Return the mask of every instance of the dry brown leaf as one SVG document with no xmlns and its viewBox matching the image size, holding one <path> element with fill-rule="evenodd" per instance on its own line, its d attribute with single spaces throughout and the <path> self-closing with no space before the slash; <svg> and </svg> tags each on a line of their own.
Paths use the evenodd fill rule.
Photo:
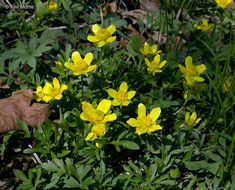
<svg viewBox="0 0 235 190">
<path fill-rule="evenodd" d="M 8 84 L 3 85 L 3 81 L 1 79 L 0 82 L 0 89 L 9 89 L 10 87 L 9 88 Z"/>
<path fill-rule="evenodd" d="M 107 2 L 103 9 L 103 15 L 105 16 L 111 14 L 116 13 L 117 9 L 117 5 L 115 0 L 114 2 L 108 3 Z"/>
<path fill-rule="evenodd" d="M 49 113 L 48 105 L 46 104 L 34 103 L 30 105 L 33 98 L 33 91 L 31 90 L 20 90 L 12 93 L 11 97 L 0 100 L 0 132 L 4 132 L 14 130 L 20 130 L 20 128 L 17 123 L 16 119 L 22 120 L 21 121 L 32 127 L 36 127 L 39 122 L 43 123 L 48 118 L 50 111 Z"/>
<path fill-rule="evenodd" d="M 152 13 L 157 10 L 160 9 L 161 4 L 160 0 L 140 0 L 140 8 L 143 10 L 147 11 L 147 10 L 151 13 Z"/>
<path fill-rule="evenodd" d="M 120 10 L 121 16 L 122 14 L 123 19 L 127 18 L 132 20 L 133 24 L 136 24 L 137 22 L 138 17 L 140 17 L 146 25 L 147 23 L 147 15 L 146 11 L 139 9 L 135 9 L 137 10 L 127 11 Z"/>
</svg>

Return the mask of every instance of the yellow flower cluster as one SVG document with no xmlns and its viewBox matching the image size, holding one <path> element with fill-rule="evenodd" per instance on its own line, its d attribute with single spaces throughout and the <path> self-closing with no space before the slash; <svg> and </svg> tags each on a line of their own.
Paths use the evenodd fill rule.
<svg viewBox="0 0 235 190">
<path fill-rule="evenodd" d="M 59 79 L 55 78 L 53 80 L 53 85 L 48 82 L 46 82 L 44 87 L 42 89 L 42 86 L 38 86 L 35 92 L 36 96 L 36 101 L 38 101 L 38 102 L 42 100 L 46 102 L 46 103 L 55 99 L 58 100 L 62 99 L 63 96 L 62 95 L 63 91 L 67 89 L 68 88 L 67 85 L 64 84 L 60 85 Z"/>
<path fill-rule="evenodd" d="M 201 31 L 206 32 L 210 30 L 213 26 L 213 24 L 208 24 L 208 20 L 207 19 L 203 19 L 201 24 L 200 25 L 196 24 L 194 24 L 194 27 L 199 30 L 203 30 Z"/>
<path fill-rule="evenodd" d="M 107 131 L 107 127 L 106 124 L 107 122 L 116 120 L 117 117 L 115 113 L 111 114 L 107 114 L 111 106 L 111 100 L 104 99 L 98 104 L 97 108 L 94 108 L 90 103 L 86 102 L 82 102 L 82 108 L 83 112 L 81 113 L 80 118 L 85 121 L 89 121 L 92 126 L 91 131 L 88 135 L 85 140 L 90 141 L 91 141 L 95 140 L 98 136 L 101 138 L 104 136 Z"/>
</svg>

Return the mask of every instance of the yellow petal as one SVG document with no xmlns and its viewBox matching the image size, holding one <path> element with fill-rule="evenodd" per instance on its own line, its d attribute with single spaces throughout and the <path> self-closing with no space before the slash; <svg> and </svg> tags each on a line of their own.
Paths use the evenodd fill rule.
<svg viewBox="0 0 235 190">
<path fill-rule="evenodd" d="M 151 64 L 150 61 L 146 58 L 145 58 L 145 62 L 149 68 L 150 66 L 151 68 Z"/>
<path fill-rule="evenodd" d="M 129 91 L 127 94 L 127 96 L 129 100 L 133 98 L 135 96 L 136 92 L 137 91 Z"/>
<path fill-rule="evenodd" d="M 202 118 L 198 118 L 195 122 L 195 125 L 199 123 L 201 119 Z"/>
<path fill-rule="evenodd" d="M 69 69 L 74 70 L 74 65 L 70 62 L 66 62 L 65 61 L 64 66 Z"/>
<path fill-rule="evenodd" d="M 160 61 L 160 55 L 157 54 L 154 58 L 154 62 L 155 62 L 159 63 Z"/>
<path fill-rule="evenodd" d="M 145 127 L 137 127 L 136 130 L 137 134 L 140 135 L 145 133 L 149 130 Z"/>
<path fill-rule="evenodd" d="M 61 93 L 68 88 L 68 86 L 63 84 L 60 89 L 60 93 Z"/>
<path fill-rule="evenodd" d="M 93 26 L 92 24 L 92 30 L 95 35 L 101 28 L 98 24 L 94 24 Z"/>
<path fill-rule="evenodd" d="M 116 40 L 116 36 L 111 36 L 113 37 L 109 37 L 106 41 L 110 43 L 111 43 Z"/>
<path fill-rule="evenodd" d="M 50 83 L 46 82 L 44 87 L 43 88 L 42 92 L 45 94 L 50 94 L 50 93 L 53 89 L 53 87 Z"/>
<path fill-rule="evenodd" d="M 151 51 L 154 53 L 156 53 L 158 47 L 159 46 L 155 44 L 151 47 Z"/>
<path fill-rule="evenodd" d="M 62 94 L 60 94 L 54 97 L 56 98 L 54 99 L 58 100 L 62 99 L 63 95 L 62 97 Z"/>
<path fill-rule="evenodd" d="M 75 65 L 80 62 L 81 58 L 82 60 L 80 53 L 76 51 L 72 53 L 72 59 Z"/>
<path fill-rule="evenodd" d="M 203 64 L 197 66 L 196 67 L 198 74 L 199 74 L 203 73 L 206 69 L 206 66 Z"/>
<path fill-rule="evenodd" d="M 131 102 L 130 100 L 126 100 L 122 102 L 123 107 L 124 106 L 128 106 Z"/>
<path fill-rule="evenodd" d="M 192 61 L 193 61 L 191 56 L 187 56 L 185 60 L 185 62 L 186 68 L 190 67 L 192 65 Z"/>
<path fill-rule="evenodd" d="M 112 102 L 112 105 L 115 106 L 119 106 L 121 103 L 121 101 L 119 101 L 116 99 L 115 98 Z"/>
<path fill-rule="evenodd" d="M 113 121 L 117 119 L 117 117 L 115 113 L 107 115 L 106 115 L 103 120 L 102 122 L 104 122 Z"/>
<path fill-rule="evenodd" d="M 38 92 L 42 91 L 42 86 L 38 86 L 36 90 Z"/>
<path fill-rule="evenodd" d="M 122 82 L 120 86 L 119 91 L 124 91 L 122 92 L 126 93 L 128 89 L 128 86 L 126 82 Z"/>
<path fill-rule="evenodd" d="M 185 115 L 185 121 L 188 121 L 190 116 L 189 112 L 186 112 Z"/>
<path fill-rule="evenodd" d="M 201 77 L 193 77 L 194 80 L 199 82 L 203 82 L 205 79 Z"/>
<path fill-rule="evenodd" d="M 107 113 L 108 109 L 109 110 L 111 106 L 111 100 L 103 99 L 99 104 L 97 107 L 97 109 L 105 113 Z"/>
<path fill-rule="evenodd" d="M 184 74 L 186 73 L 186 68 L 180 64 L 178 66 L 181 72 Z"/>
<path fill-rule="evenodd" d="M 83 111 L 80 115 L 80 118 L 85 121 L 89 121 L 88 118 L 87 118 L 85 113 Z"/>
<path fill-rule="evenodd" d="M 44 100 L 47 104 L 51 99 L 52 101 L 53 97 L 45 95 L 44 97 L 43 95 L 43 102 Z"/>
<path fill-rule="evenodd" d="M 152 120 L 152 122 L 155 122 L 158 118 L 159 117 L 161 112 L 161 108 L 159 107 L 155 108 L 154 108 L 149 115 L 149 116 Z"/>
<path fill-rule="evenodd" d="M 60 83 L 58 79 L 57 78 L 53 78 L 53 84 L 54 88 L 60 88 Z"/>
<path fill-rule="evenodd" d="M 105 45 L 105 41 L 101 40 L 103 41 L 98 42 L 97 46 L 100 47 L 101 47 Z"/>
<path fill-rule="evenodd" d="M 93 111 L 94 113 L 94 108 L 93 107 L 90 103 L 86 102 L 82 102 L 82 108 L 83 112 L 84 112 L 89 115 L 90 113 L 91 115 Z"/>
<path fill-rule="evenodd" d="M 108 93 L 110 97 L 115 98 L 117 94 L 117 91 L 113 89 L 109 88 L 107 91 L 107 93 Z"/>
<path fill-rule="evenodd" d="M 93 54 L 91 53 L 87 53 L 84 59 L 84 61 L 88 64 L 86 65 L 90 65 L 91 61 L 92 63 L 93 58 Z"/>
<path fill-rule="evenodd" d="M 116 26 L 114 25 L 110 25 L 107 29 L 111 36 L 116 30 Z"/>
<path fill-rule="evenodd" d="M 89 66 L 85 72 L 89 72 L 93 70 L 98 66 L 96 65 L 91 65 L 93 66 Z"/>
<path fill-rule="evenodd" d="M 95 36 L 88 35 L 87 38 L 88 41 L 92 42 L 96 42 L 101 41 Z"/>
<path fill-rule="evenodd" d="M 128 119 L 126 123 L 132 127 L 137 127 L 138 125 L 138 120 L 134 118 L 130 118 L 129 121 Z"/>
<path fill-rule="evenodd" d="M 148 127 L 148 130 L 150 133 L 156 131 L 156 130 L 160 130 L 163 128 L 159 125 L 152 125 Z"/>
<path fill-rule="evenodd" d="M 194 123 L 195 119 L 196 121 L 197 116 L 196 112 L 193 112 L 191 116 L 190 117 L 190 122 L 193 123 Z"/>
<path fill-rule="evenodd" d="M 95 132 L 90 132 L 85 139 L 87 141 L 92 141 L 96 139 L 97 138 L 97 134 L 93 133 Z"/>
<path fill-rule="evenodd" d="M 159 68 L 161 68 L 168 62 L 165 60 L 161 62 L 159 66 Z"/>
<path fill-rule="evenodd" d="M 146 42 L 144 44 L 144 52 L 145 54 L 148 53 L 148 52 L 150 48 L 149 44 Z"/>
<path fill-rule="evenodd" d="M 146 108 L 144 104 L 140 103 L 138 106 L 138 117 L 141 118 L 145 118 L 146 116 Z"/>
</svg>

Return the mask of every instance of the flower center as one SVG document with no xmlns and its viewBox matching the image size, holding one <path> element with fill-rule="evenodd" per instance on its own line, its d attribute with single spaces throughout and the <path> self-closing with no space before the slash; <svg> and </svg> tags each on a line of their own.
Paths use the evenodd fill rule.
<svg viewBox="0 0 235 190">
<path fill-rule="evenodd" d="M 190 66 L 188 69 L 187 75 L 192 76 L 196 76 L 198 73 L 195 67 L 196 66 Z"/>
<path fill-rule="evenodd" d="M 123 101 L 127 99 L 127 94 L 123 91 L 118 91 L 117 96 L 117 100 L 119 101 Z"/>
<path fill-rule="evenodd" d="M 85 70 L 89 67 L 88 66 L 87 64 L 84 60 L 80 60 L 80 62 L 79 69 L 84 71 Z"/>
<path fill-rule="evenodd" d="M 110 36 L 110 34 L 107 29 L 101 29 L 96 33 L 98 34 L 96 34 L 98 39 L 103 40 L 105 40 L 109 38 Z"/>
<path fill-rule="evenodd" d="M 142 118 L 139 120 L 141 127 L 147 127 L 151 125 L 152 121 L 152 119 L 148 116 L 144 118 Z"/>
<path fill-rule="evenodd" d="M 58 88 L 52 88 L 50 92 L 50 96 L 54 97 L 58 95 L 59 93 L 60 95 L 60 89 Z"/>
<path fill-rule="evenodd" d="M 95 110 L 94 119 L 96 121 L 102 121 L 104 117 L 105 113 L 100 110 Z"/>
</svg>

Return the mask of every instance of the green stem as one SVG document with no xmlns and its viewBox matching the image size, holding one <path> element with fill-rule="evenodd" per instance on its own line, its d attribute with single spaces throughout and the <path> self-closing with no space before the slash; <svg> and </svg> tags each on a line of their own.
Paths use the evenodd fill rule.
<svg viewBox="0 0 235 190">
<path fill-rule="evenodd" d="M 81 91 L 82 95 L 81 98 L 83 102 L 83 93 L 84 89 L 83 80 L 83 75 L 81 75 L 81 80 L 82 90 L 81 88 L 82 92 Z"/>
<path fill-rule="evenodd" d="M 64 123 L 64 119 L 62 110 L 61 101 L 59 101 L 59 112 L 60 120 L 60 124 L 63 124 Z"/>
</svg>

